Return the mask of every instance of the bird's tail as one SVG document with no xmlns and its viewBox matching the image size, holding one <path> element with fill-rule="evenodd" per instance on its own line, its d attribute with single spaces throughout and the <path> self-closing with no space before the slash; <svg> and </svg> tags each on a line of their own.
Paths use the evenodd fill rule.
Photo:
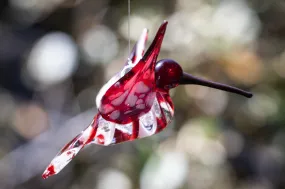
<svg viewBox="0 0 285 189">
<path fill-rule="evenodd" d="M 96 127 L 94 127 L 94 121 L 96 121 L 96 118 L 94 118 L 93 122 L 83 131 L 67 144 L 66 144 L 54 158 L 48 166 L 42 175 L 43 178 L 45 179 L 60 172 L 78 153 L 81 149 L 92 141 L 95 136 L 96 132 Z"/>
</svg>

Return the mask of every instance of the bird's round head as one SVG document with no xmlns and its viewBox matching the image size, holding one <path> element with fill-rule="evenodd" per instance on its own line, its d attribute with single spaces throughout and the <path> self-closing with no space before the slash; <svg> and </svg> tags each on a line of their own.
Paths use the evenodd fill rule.
<svg viewBox="0 0 285 189">
<path fill-rule="evenodd" d="M 181 67 L 178 63 L 173 60 L 169 59 L 165 59 L 161 60 L 156 63 L 155 70 L 156 86 L 159 88 L 168 90 L 177 86 L 183 74 L 182 68 Z"/>
</svg>

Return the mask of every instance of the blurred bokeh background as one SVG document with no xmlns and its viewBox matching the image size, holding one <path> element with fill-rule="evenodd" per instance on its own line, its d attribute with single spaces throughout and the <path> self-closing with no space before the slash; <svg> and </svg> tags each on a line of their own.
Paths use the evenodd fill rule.
<svg viewBox="0 0 285 189">
<path fill-rule="evenodd" d="M 171 92 L 175 106 L 175 120 L 162 132 L 155 136 L 119 145 L 104 148 L 94 145 L 87 147 L 59 174 L 46 180 L 41 179 L 41 174 L 60 148 L 89 124 L 96 113 L 95 98 L 100 87 L 123 66 L 128 54 L 128 39 L 127 0 L 0 0 L 0 188 L 9 189 L 178 189 L 285 189 L 285 183 L 285 88 L 285 2 L 281 0 L 159 0 L 131 1 L 131 42 L 133 46 L 144 28 L 148 28 L 150 32 L 148 45 L 162 21 L 166 19 L 169 23 L 159 58 L 170 58 L 176 60 L 189 73 L 249 90 L 254 93 L 254 97 L 250 99 L 208 88 L 197 86 L 180 86 Z"/>
</svg>

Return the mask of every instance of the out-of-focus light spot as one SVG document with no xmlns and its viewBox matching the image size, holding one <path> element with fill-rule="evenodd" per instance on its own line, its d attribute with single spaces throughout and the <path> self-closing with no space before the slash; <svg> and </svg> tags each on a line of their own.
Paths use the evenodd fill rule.
<svg viewBox="0 0 285 189">
<path fill-rule="evenodd" d="M 198 119 L 196 120 L 192 120 L 189 122 L 185 124 L 179 132 L 177 138 L 177 147 L 178 149 L 188 153 L 190 157 L 206 165 L 218 165 L 222 164 L 225 160 L 225 156 L 226 156 L 224 147 L 222 145 L 219 141 L 218 139 L 210 139 L 207 135 L 207 122 Z M 186 144 L 192 144 L 190 145 L 184 145 Z"/>
<path fill-rule="evenodd" d="M 201 100 L 205 98 L 206 98 L 206 96 L 210 89 L 206 87 L 202 87 L 197 85 L 188 85 L 190 86 L 185 86 L 185 91 L 188 97 L 193 98 L 195 100 Z"/>
<path fill-rule="evenodd" d="M 7 93 L 4 93 L 0 92 L 0 123 L 6 123 L 11 119 L 12 115 L 15 110 L 15 106 L 16 106 L 15 102 L 12 96 Z M 4 126 L 7 124 L 0 124 L 0 126 Z"/>
<path fill-rule="evenodd" d="M 9 1 L 11 6 L 22 9 L 31 9 L 35 7 L 37 3 L 37 1 L 33 0 L 28 0 L 24 1 L 18 0 L 11 0 Z"/>
<path fill-rule="evenodd" d="M 177 137 L 177 148 L 187 152 L 191 155 L 195 154 L 199 154 L 202 148 L 206 141 L 206 135 L 203 129 L 203 126 L 197 122 L 196 123 L 193 119 L 194 122 L 191 121 L 191 122 L 185 124 L 180 130 Z M 186 144 L 192 144 L 190 145 L 184 145 Z"/>
<path fill-rule="evenodd" d="M 233 187 L 232 186 L 232 181 L 230 175 L 230 170 L 225 166 L 206 166 L 202 164 L 200 164 L 195 161 L 190 161 L 190 166 L 191 168 L 189 172 L 188 183 L 188 188 L 198 189 L 219 188 L 226 189 L 235 188 Z"/>
<path fill-rule="evenodd" d="M 252 42 L 256 38 L 259 31 L 259 27 L 260 23 L 257 17 L 254 13 L 248 6 L 245 1 L 241 0 L 237 1 L 224 1 L 219 5 L 214 14 L 212 18 L 212 22 L 213 30 L 216 30 L 218 35 L 223 38 L 227 40 L 228 42 L 232 42 L 240 44 L 246 44 Z"/>
<path fill-rule="evenodd" d="M 140 16 L 136 15 L 132 15 L 130 19 L 130 24 L 132 27 L 132 29 L 130 33 L 130 39 L 136 41 L 138 41 L 137 40 L 144 28 L 145 28 L 150 25 L 148 22 L 147 18 L 144 18 Z M 128 19 L 126 16 L 121 22 L 119 30 L 122 36 L 124 36 L 125 39 L 128 40 Z"/>
<path fill-rule="evenodd" d="M 196 63 L 194 62 L 189 62 L 189 56 L 192 58 L 204 53 L 209 52 L 217 53 L 216 52 L 226 48 L 244 45 L 253 45 L 254 40 L 257 38 L 260 26 L 260 23 L 257 17 L 244 1 L 223 1 L 219 4 L 215 3 L 210 3 L 199 1 L 192 2 L 180 0 L 177 5 L 180 9 L 169 17 L 169 27 L 165 37 L 164 43 L 162 47 L 171 51 L 178 56 L 186 57 L 185 60 L 188 61 L 186 65 L 190 63 Z M 222 49 L 219 50 L 217 46 Z"/>
<path fill-rule="evenodd" d="M 108 63 L 113 59 L 114 59 L 118 52 L 119 45 L 116 37 L 112 30 L 111 31 L 108 27 L 101 25 L 90 29 L 82 36 L 81 45 L 82 46 L 85 57 L 88 61 L 88 63 L 92 64 L 103 63 Z"/>
<path fill-rule="evenodd" d="M 48 1 L 44 0 L 9 0 L 9 2 L 11 9 L 11 15 L 13 19 L 15 19 L 22 24 L 30 24 L 34 22 L 46 14 L 54 9 L 64 1 L 65 0 L 52 0 Z"/>
<path fill-rule="evenodd" d="M 192 61 L 189 61 L 189 58 L 199 54 L 200 53 L 206 50 L 206 47 L 204 41 L 195 33 L 195 29 L 192 22 L 193 21 L 193 17 L 191 13 L 187 12 L 176 12 L 168 18 L 169 24 L 164 40 L 162 47 L 162 49 L 168 50 L 172 52 L 173 52 L 173 56 L 179 58 L 182 62 L 182 66 L 188 68 L 194 64 L 196 63 Z M 186 64 L 183 64 L 184 60 Z"/>
<path fill-rule="evenodd" d="M 176 148 L 176 137 L 172 137 L 174 136 L 172 135 L 168 137 L 167 140 L 164 141 L 160 143 L 157 149 L 156 148 L 157 153 L 165 153 L 174 151 L 178 150 Z"/>
<path fill-rule="evenodd" d="M 185 151 L 189 153 L 190 154 L 199 154 L 201 150 L 207 139 L 206 133 L 205 131 L 204 122 L 199 119 L 192 119 L 192 120 L 186 123 L 185 124 L 180 130 L 177 137 L 177 147 L 183 151 Z M 184 145 L 186 144 L 193 144 L 191 145 Z"/>
<path fill-rule="evenodd" d="M 228 131 L 223 132 L 222 137 L 222 141 L 223 145 L 225 148 L 229 157 L 234 157 L 240 154 L 243 149 L 244 145 L 244 141 L 241 135 L 236 132 L 230 130 L 226 130 Z"/>
<path fill-rule="evenodd" d="M 23 105 L 17 108 L 17 109 L 13 118 L 13 124 L 15 131 L 16 131 L 22 136 L 28 139 L 29 139 L 33 138 L 47 129 L 48 125 L 48 117 L 46 112 L 40 107 L 34 104 L 30 104 L 26 105 Z"/>
<path fill-rule="evenodd" d="M 182 185 L 185 181 L 187 175 L 188 169 L 188 165 L 187 160 L 184 154 L 183 153 L 173 152 L 170 152 L 162 154 L 158 157 L 151 157 L 145 166 L 141 174 L 140 183 L 140 188 L 143 189 L 175 189 L 181 187 Z"/>
<path fill-rule="evenodd" d="M 110 62 L 110 64 L 106 65 L 105 74 L 107 76 L 105 76 L 108 81 L 110 79 L 120 71 L 121 71 L 123 67 L 125 62 L 128 59 L 125 57 L 120 57 L 118 58 L 117 58 Z"/>
<path fill-rule="evenodd" d="M 247 102 L 249 112 L 252 117 L 259 121 L 265 120 L 267 118 L 274 115 L 278 112 L 278 104 L 277 99 L 267 95 L 263 94 L 255 94 L 253 98 Z M 264 124 L 259 124 L 262 125 Z"/>
<path fill-rule="evenodd" d="M 224 148 L 219 141 L 208 140 L 204 145 L 202 149 L 202 153 L 200 157 L 201 161 L 204 165 L 213 166 L 215 166 L 220 165 L 224 163 L 226 158 L 225 150 Z"/>
<path fill-rule="evenodd" d="M 129 154 L 123 153 L 116 155 L 112 157 L 112 161 L 114 166 L 119 169 L 128 172 L 134 171 L 135 167 L 134 164 L 136 161 L 136 157 L 138 156 L 133 156 Z"/>
<path fill-rule="evenodd" d="M 228 103 L 228 93 L 218 90 L 209 88 L 202 86 L 185 86 L 185 90 L 187 95 L 191 98 L 194 98 L 194 100 L 198 107 L 206 113 L 206 114 L 211 115 L 218 115 L 222 113 L 225 109 Z"/>
<path fill-rule="evenodd" d="M 100 189 L 108 189 L 113 188 L 115 187 L 117 189 L 130 189 L 132 188 L 132 184 L 130 178 L 122 172 L 118 170 L 114 169 L 109 169 L 102 172 L 99 177 L 98 180 L 97 188 Z"/>
<path fill-rule="evenodd" d="M 195 101 L 195 102 L 199 107 L 202 110 L 207 114 L 210 115 L 218 115 L 222 113 L 225 109 L 228 103 L 228 95 L 226 92 L 218 90 L 213 89 L 209 89 L 208 93 L 206 95 L 203 99 Z"/>
<path fill-rule="evenodd" d="M 54 32 L 56 33 L 51 33 L 46 35 L 37 42 L 31 51 L 27 66 L 28 73 L 32 76 L 31 77 L 41 84 L 46 85 L 51 85 L 59 83 L 65 80 L 70 77 L 77 67 L 77 49 L 75 44 L 73 40 L 67 35 L 59 32 Z"/>
<path fill-rule="evenodd" d="M 206 1 L 204 0 L 197 0 L 193 1 L 185 0 L 177 0 L 176 5 L 177 10 L 181 10 L 182 8 L 182 10 L 193 11 L 197 10 L 197 8 L 201 8 L 202 6 L 206 6 Z"/>
<path fill-rule="evenodd" d="M 231 53 L 229 53 L 224 57 L 222 59 L 219 63 L 222 63 L 226 72 L 230 78 L 237 82 L 242 83 L 247 85 L 256 84 L 262 77 L 263 73 L 263 66 L 260 59 L 253 52 L 245 51 L 235 51 Z"/>
<path fill-rule="evenodd" d="M 149 30 L 149 38 L 150 38 L 155 35 L 155 32 L 158 28 L 158 24 L 162 23 L 163 19 L 160 15 L 159 11 L 155 12 L 152 12 L 151 9 L 145 9 L 144 11 L 140 11 L 144 14 L 132 14 L 129 20 L 128 19 L 128 17 L 124 17 L 121 21 L 119 25 L 120 25 L 119 31 L 122 36 L 127 40 L 128 40 L 128 20 L 130 22 L 131 29 L 130 34 L 130 39 L 134 41 L 137 41 L 142 32 L 145 27 Z"/>
</svg>

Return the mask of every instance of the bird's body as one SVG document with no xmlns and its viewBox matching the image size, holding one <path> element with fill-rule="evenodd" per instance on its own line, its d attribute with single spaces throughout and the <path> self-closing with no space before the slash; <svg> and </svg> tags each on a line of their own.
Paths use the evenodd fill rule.
<svg viewBox="0 0 285 189">
<path fill-rule="evenodd" d="M 89 126 L 72 140 L 72 141 L 65 145 L 52 161 L 43 174 L 44 179 L 59 172 L 73 159 L 82 148 L 89 144 L 94 144 L 107 146 L 129 141 L 150 136 L 162 131 L 171 121 L 174 115 L 174 106 L 169 94 L 169 90 L 179 85 L 190 84 L 202 85 L 226 91 L 243 95 L 250 98 L 252 94 L 230 86 L 200 79 L 184 72 L 178 63 L 172 60 L 168 59 L 157 61 L 157 60 L 166 29 L 167 21 L 165 21 L 158 30 L 156 35 L 152 43 L 146 52 L 144 50 L 147 37 L 147 30 L 145 29 L 140 37 L 123 69 L 109 80 L 101 89 L 96 98 L 96 104 L 99 111 Z"/>
</svg>

